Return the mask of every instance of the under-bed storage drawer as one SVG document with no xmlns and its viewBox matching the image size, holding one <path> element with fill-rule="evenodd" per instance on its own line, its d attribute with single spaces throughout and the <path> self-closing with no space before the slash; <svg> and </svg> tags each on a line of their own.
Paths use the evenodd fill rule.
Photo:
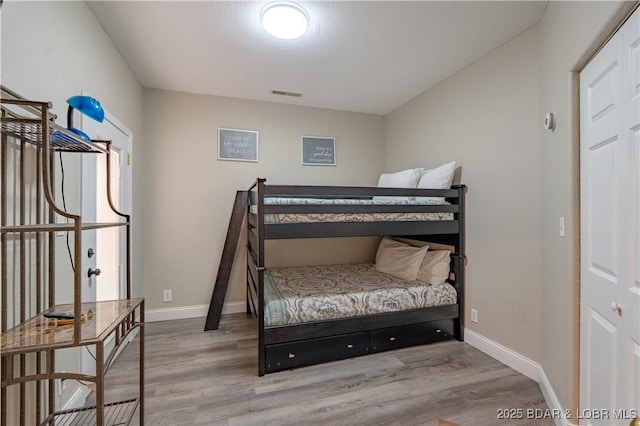
<svg viewBox="0 0 640 426">
<path fill-rule="evenodd" d="M 369 332 L 363 332 L 317 339 L 305 340 L 289 343 L 275 344 L 266 346 L 265 351 L 266 360 L 265 364 L 267 373 L 300 366 L 353 357 L 365 354 L 369 352 Z"/>
<path fill-rule="evenodd" d="M 449 338 L 453 336 L 453 320 L 447 319 L 448 320 L 433 321 L 396 327 L 380 329 L 371 331 L 371 351 L 376 352 L 429 343 Z"/>
</svg>

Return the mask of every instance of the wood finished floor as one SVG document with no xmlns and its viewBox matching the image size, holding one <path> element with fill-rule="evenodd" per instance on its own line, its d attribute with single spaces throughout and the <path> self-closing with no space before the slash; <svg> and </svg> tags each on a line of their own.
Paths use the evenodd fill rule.
<svg viewBox="0 0 640 426">
<path fill-rule="evenodd" d="M 547 409 L 546 404 L 537 383 L 509 368 L 467 344 L 451 341 L 381 353 L 257 377 L 257 343 L 253 320 L 242 313 L 223 316 L 219 330 L 203 333 L 204 318 L 151 323 L 146 325 L 146 395 L 145 424 L 154 425 L 437 425 L 439 417 L 461 425 L 554 425 L 552 420 L 499 420 L 496 416 L 498 409 Z M 135 395 L 137 384 L 138 344 L 129 344 L 107 375 L 107 400 Z"/>
</svg>

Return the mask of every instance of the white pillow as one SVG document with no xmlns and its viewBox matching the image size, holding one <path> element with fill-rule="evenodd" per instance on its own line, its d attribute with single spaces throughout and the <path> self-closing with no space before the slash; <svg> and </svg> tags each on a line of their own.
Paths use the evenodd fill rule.
<svg viewBox="0 0 640 426">
<path fill-rule="evenodd" d="M 378 181 L 377 187 L 392 188 L 416 188 L 416 187 L 424 169 L 422 168 L 417 168 L 415 169 L 409 169 L 393 173 L 382 173 Z M 411 197 L 375 196 L 372 200 L 381 201 L 412 199 Z"/>
<path fill-rule="evenodd" d="M 415 169 L 409 169 L 393 173 L 382 173 L 378 181 L 378 187 L 399 188 L 416 188 L 419 180 L 424 170 L 423 168 L 417 168 Z"/>
<path fill-rule="evenodd" d="M 453 161 L 432 169 L 427 170 L 423 172 L 418 182 L 417 187 L 419 189 L 449 189 L 451 186 L 455 169 L 455 161 Z M 416 197 L 417 201 L 428 203 L 431 202 L 439 202 L 445 199 L 442 197 Z"/>
</svg>

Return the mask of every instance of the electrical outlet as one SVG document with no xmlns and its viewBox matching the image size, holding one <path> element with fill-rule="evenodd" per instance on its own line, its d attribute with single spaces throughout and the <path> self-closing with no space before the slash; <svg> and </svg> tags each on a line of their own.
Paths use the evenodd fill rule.
<svg viewBox="0 0 640 426">
<path fill-rule="evenodd" d="M 172 290 L 170 289 L 166 289 L 168 290 L 163 290 L 163 303 L 172 302 Z"/>
<path fill-rule="evenodd" d="M 475 309 L 471 309 L 471 321 L 475 323 L 478 323 L 478 311 Z"/>
</svg>

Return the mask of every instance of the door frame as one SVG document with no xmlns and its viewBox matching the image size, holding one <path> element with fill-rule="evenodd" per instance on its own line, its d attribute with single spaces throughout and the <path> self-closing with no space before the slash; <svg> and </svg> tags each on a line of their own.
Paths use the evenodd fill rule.
<svg viewBox="0 0 640 426">
<path fill-rule="evenodd" d="M 131 215 L 132 207 L 133 176 L 131 158 L 133 147 L 133 132 L 109 111 L 105 108 L 104 113 L 104 121 L 109 123 L 125 135 L 126 143 L 124 158 L 125 167 L 121 168 L 121 180 L 122 184 L 121 193 L 121 203 L 119 210 Z M 82 185 L 86 182 L 94 188 L 96 185 L 96 176 L 93 175 L 91 168 L 86 166 L 89 161 L 93 161 L 92 157 L 83 156 L 81 168 L 82 170 Z M 119 293 L 121 299 L 126 293 L 126 268 L 121 268 L 119 272 L 119 280 L 120 284 Z M 80 126 L 82 130 L 86 132 L 87 123 L 94 124 L 87 117 L 81 116 Z M 120 259 L 126 259 L 126 243 L 120 245 Z M 95 262 L 89 262 L 88 267 L 96 268 Z M 80 93 L 85 96 L 90 96 L 84 89 Z M 99 157 L 95 161 L 100 161 L 103 159 Z M 84 195 L 84 187 L 80 192 Z M 130 262 L 131 258 L 126 260 Z M 95 236 L 95 231 L 88 231 L 93 232 Z"/>
<path fill-rule="evenodd" d="M 576 259 L 572 266 L 572 283 L 574 283 L 574 293 L 578 308 L 571 311 L 577 325 L 573 330 L 574 353 L 579 361 L 573 366 L 572 381 L 577 387 L 572 394 L 572 408 L 580 410 L 583 387 L 581 380 L 581 367 L 585 360 L 586 354 L 582 353 L 581 344 L 581 316 L 582 296 L 581 291 L 582 281 L 581 270 L 583 251 L 582 244 L 581 201 L 581 188 L 582 182 L 580 161 L 581 141 L 582 143 L 580 115 L 581 111 L 580 86 L 580 76 L 586 66 L 604 47 L 640 6 L 640 3 L 624 2 L 609 22 L 595 38 L 593 42 L 584 53 L 570 72 L 571 78 L 569 110 L 569 128 L 572 147 L 572 160 L 575 165 L 576 170 L 571 183 L 574 190 L 571 195 L 571 204 L 575 213 L 576 228 L 575 237 L 571 249 Z M 564 416 L 563 420 L 568 421 L 568 417 Z"/>
<path fill-rule="evenodd" d="M 133 147 L 133 132 L 109 111 L 105 109 L 105 120 L 125 135 L 126 142 L 125 153 L 125 166 L 121 171 L 121 179 L 123 186 L 128 186 L 127 190 L 121 190 L 121 203 L 119 210 L 131 215 L 132 207 L 133 175 L 131 158 Z M 82 180 L 81 197 L 84 198 L 85 183 L 92 188 L 96 188 L 96 169 L 95 165 L 88 167 L 88 161 L 95 161 L 104 160 L 101 153 L 96 156 L 83 156 L 81 162 L 81 174 Z M 88 346 L 81 353 L 81 369 L 83 374 L 95 374 L 95 364 L 93 360 L 95 352 L 95 347 Z M 120 299 L 124 298 L 126 294 L 126 268 L 120 268 Z M 111 335 L 104 343 L 105 354 L 109 354 L 115 346 L 115 336 Z M 128 262 L 132 260 L 126 258 L 126 242 L 120 243 L 120 257 Z M 87 124 L 92 120 L 81 115 L 80 129 L 87 132 Z M 96 268 L 95 256 L 92 260 L 86 259 L 82 266 L 85 270 L 90 267 Z M 133 340 L 137 334 L 136 330 L 124 343 L 116 356 L 122 351 L 128 342 Z M 81 94 L 87 96 L 91 96 L 82 89 Z M 95 240 L 95 230 L 83 232 L 92 232 Z M 82 395 L 81 399 L 85 400 L 87 395 Z M 80 206 L 84 206 L 82 198 Z"/>
</svg>

